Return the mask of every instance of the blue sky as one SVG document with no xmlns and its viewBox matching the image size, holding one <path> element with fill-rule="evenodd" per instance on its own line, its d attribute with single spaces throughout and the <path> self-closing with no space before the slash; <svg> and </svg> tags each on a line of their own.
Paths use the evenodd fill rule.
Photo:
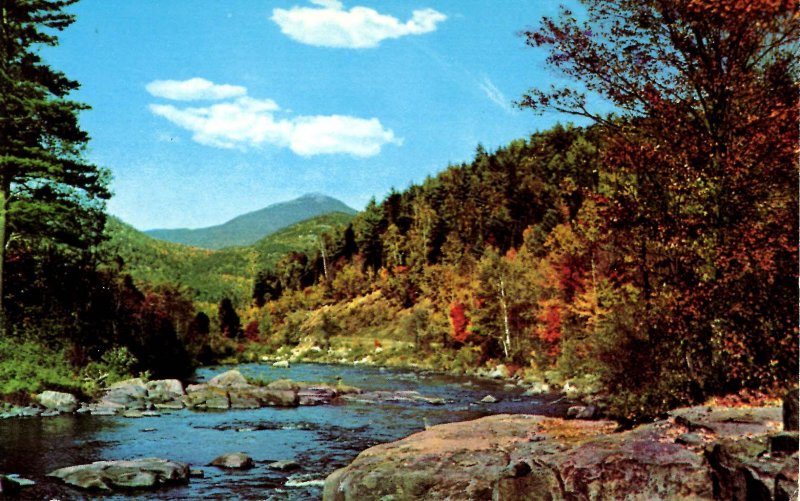
<svg viewBox="0 0 800 501">
<path fill-rule="evenodd" d="M 544 64 L 546 54 L 525 46 L 519 31 L 536 26 L 542 15 L 555 15 L 560 2 L 543 0 L 380 0 L 261 0 L 212 1 L 208 0 L 83 0 L 71 8 L 78 20 L 61 35 L 61 45 L 44 53 L 46 60 L 83 85 L 72 97 L 93 107 L 80 120 L 92 137 L 88 158 L 113 172 L 113 196 L 108 210 L 140 229 L 208 226 L 310 192 L 326 193 L 360 210 L 373 195 L 380 200 L 392 187 L 402 189 L 453 164 L 470 161 L 478 143 L 492 149 L 570 118 L 518 110 L 511 103 L 532 86 L 548 86 L 556 77 Z"/>
</svg>

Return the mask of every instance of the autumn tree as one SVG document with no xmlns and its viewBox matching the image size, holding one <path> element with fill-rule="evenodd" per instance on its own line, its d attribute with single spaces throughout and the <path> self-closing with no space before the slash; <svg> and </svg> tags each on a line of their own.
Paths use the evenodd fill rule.
<svg viewBox="0 0 800 501">
<path fill-rule="evenodd" d="M 108 197 L 106 172 L 83 160 L 83 151 L 89 137 L 79 126 L 77 114 L 87 106 L 66 99 L 69 93 L 78 88 L 78 83 L 44 63 L 39 53 L 41 46 L 57 46 L 56 32 L 66 29 L 75 19 L 63 10 L 77 0 L 42 0 L 38 1 L 4 0 L 0 4 L 0 315 L 4 310 L 4 291 L 6 254 L 20 244 L 28 253 L 36 242 L 46 239 L 50 246 L 63 246 L 65 250 L 89 248 L 100 240 L 104 221 L 104 200 Z"/>
<path fill-rule="evenodd" d="M 582 84 L 587 92 L 602 96 L 614 105 L 617 115 L 608 118 L 589 108 L 586 92 L 570 88 L 534 89 L 522 98 L 521 105 L 538 110 L 552 109 L 591 118 L 603 127 L 608 138 L 603 160 L 614 184 L 609 187 L 610 203 L 605 215 L 606 227 L 627 257 L 626 273 L 641 293 L 649 317 L 640 319 L 637 336 L 661 372 L 685 374 L 681 383 L 671 386 L 678 399 L 697 400 L 710 393 L 746 387 L 767 388 L 794 379 L 797 365 L 797 267 L 798 217 L 796 149 L 798 144 L 797 42 L 800 31 L 797 0 L 584 0 L 586 23 L 566 9 L 558 18 L 545 18 L 538 30 L 525 33 L 528 44 L 550 50 L 549 63 Z"/>
</svg>

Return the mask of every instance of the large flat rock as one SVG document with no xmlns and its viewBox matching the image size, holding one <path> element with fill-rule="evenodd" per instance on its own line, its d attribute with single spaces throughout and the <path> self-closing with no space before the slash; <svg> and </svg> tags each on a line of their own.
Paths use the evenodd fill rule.
<svg viewBox="0 0 800 501">
<path fill-rule="evenodd" d="M 491 500 L 495 501 L 540 500 L 713 500 L 716 494 L 733 492 L 740 483 L 751 479 L 753 484 L 741 497 L 729 496 L 724 499 L 775 499 L 779 489 L 785 490 L 791 476 L 786 469 L 793 457 L 765 457 L 768 435 L 782 427 L 774 418 L 779 409 L 692 409 L 681 410 L 669 419 L 641 426 L 629 431 L 615 432 L 617 423 L 606 421 L 565 420 L 540 416 L 516 415 L 498 415 L 467 422 L 439 425 L 396 442 L 375 446 L 363 452 L 348 466 L 333 473 L 325 480 L 324 499 L 329 501 L 412 500 Z M 746 497 L 752 495 L 767 493 L 770 497 Z"/>
<path fill-rule="evenodd" d="M 187 483 L 189 478 L 189 469 L 188 464 L 156 458 L 145 458 L 136 460 L 102 461 L 63 468 L 50 472 L 48 476 L 59 478 L 66 483 L 82 489 L 108 491 L 130 489 L 150 489 L 170 484 Z"/>
</svg>

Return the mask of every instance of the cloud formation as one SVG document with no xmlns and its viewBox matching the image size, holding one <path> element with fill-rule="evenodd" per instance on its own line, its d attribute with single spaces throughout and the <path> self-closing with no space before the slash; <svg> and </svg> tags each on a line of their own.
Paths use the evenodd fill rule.
<svg viewBox="0 0 800 501">
<path fill-rule="evenodd" d="M 511 112 L 512 110 L 510 102 L 502 92 L 488 77 L 484 76 L 484 78 L 479 82 L 479 86 L 489 100 L 490 100 L 506 111 Z"/>
<path fill-rule="evenodd" d="M 149 108 L 151 112 L 192 133 L 194 141 L 211 147 L 244 149 L 261 147 L 265 145 L 287 148 L 299 155 L 306 157 L 325 154 L 348 154 L 358 157 L 368 157 L 378 155 L 385 144 L 402 144 L 402 140 L 396 137 L 393 131 L 385 128 L 377 118 L 367 119 L 342 115 L 277 117 L 277 113 L 283 113 L 279 105 L 271 99 L 258 99 L 247 96 L 245 88 L 244 95 L 204 107 L 178 107 L 172 104 L 151 104 Z"/>
<path fill-rule="evenodd" d="M 219 85 L 202 78 L 194 78 L 182 81 L 170 80 L 157 80 L 147 84 L 146 89 L 151 95 L 168 99 L 184 101 L 197 100 L 218 100 L 242 96 L 246 95 L 246 88 L 240 86 L 228 85 Z"/>
<path fill-rule="evenodd" d="M 374 9 L 358 6 L 345 10 L 343 4 L 337 0 L 310 0 L 316 7 L 293 7 L 289 9 L 274 8 L 271 19 L 280 27 L 282 32 L 294 40 L 309 45 L 338 48 L 373 48 L 378 46 L 381 41 L 409 35 L 418 35 L 435 31 L 438 23 L 448 19 L 445 15 L 431 8 L 412 11 L 412 18 L 404 23 L 392 16 L 381 14 Z"/>
</svg>

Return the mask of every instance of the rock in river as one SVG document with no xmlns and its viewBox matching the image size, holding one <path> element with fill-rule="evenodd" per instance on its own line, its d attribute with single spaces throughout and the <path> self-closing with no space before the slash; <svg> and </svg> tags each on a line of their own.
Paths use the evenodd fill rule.
<svg viewBox="0 0 800 501">
<path fill-rule="evenodd" d="M 225 387 L 240 386 L 245 386 L 249 384 L 245 377 L 236 369 L 232 369 L 216 376 L 207 382 L 209 386 Z"/>
<path fill-rule="evenodd" d="M 187 483 L 189 478 L 189 469 L 188 464 L 156 458 L 147 458 L 138 460 L 102 461 L 58 469 L 47 475 L 61 479 L 66 483 L 82 489 L 90 489 L 108 491 L 118 489 L 137 489 L 154 488 L 164 485 L 180 483 Z"/>
<path fill-rule="evenodd" d="M 76 397 L 69 393 L 54 391 L 45 391 L 38 395 L 37 394 L 37 399 L 40 404 L 47 409 L 62 412 L 71 413 L 78 409 L 78 401 Z"/>
<path fill-rule="evenodd" d="M 223 468 L 234 469 L 248 469 L 254 467 L 254 463 L 251 457 L 246 454 L 241 452 L 229 453 L 219 456 L 212 461 L 209 465 Z"/>
</svg>

